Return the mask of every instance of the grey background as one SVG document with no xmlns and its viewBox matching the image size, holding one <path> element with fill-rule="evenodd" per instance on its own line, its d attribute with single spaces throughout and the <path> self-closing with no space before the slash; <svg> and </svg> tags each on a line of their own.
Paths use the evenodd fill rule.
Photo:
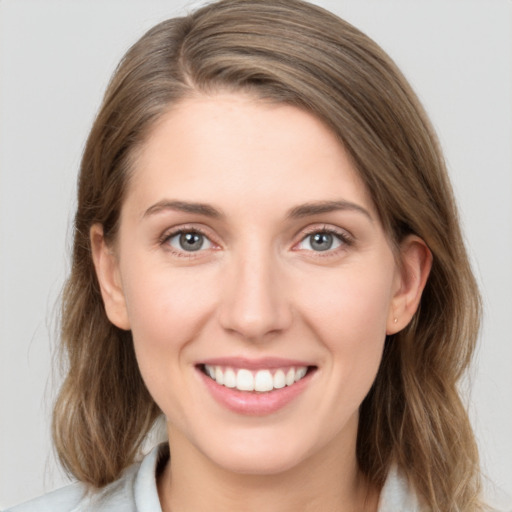
<svg viewBox="0 0 512 512">
<path fill-rule="evenodd" d="M 144 31 L 160 20 L 187 11 L 199 2 L 123 0 L 4 0 L 0 2 L 0 508 L 48 491 L 67 481 L 56 467 L 49 436 L 49 416 L 59 377 L 51 371 L 55 334 L 55 306 L 69 263 L 70 220 L 74 202 L 75 179 L 83 145 L 109 77 L 122 54 Z M 512 5 L 509 0 L 330 0 L 316 2 L 340 14 L 377 40 L 399 64 L 416 89 L 431 116 L 445 151 L 459 203 L 467 241 L 485 300 L 485 321 L 468 399 L 486 473 L 499 486 L 512 495 L 512 336 L 508 322 L 512 317 Z"/>
</svg>

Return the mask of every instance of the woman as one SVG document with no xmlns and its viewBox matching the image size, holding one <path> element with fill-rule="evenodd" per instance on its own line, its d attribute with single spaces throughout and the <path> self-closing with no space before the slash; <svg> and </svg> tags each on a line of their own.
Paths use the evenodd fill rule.
<svg viewBox="0 0 512 512">
<path fill-rule="evenodd" d="M 382 50 L 357 30 L 323 10 L 298 1 L 231 1 L 208 5 L 187 18 L 168 20 L 148 32 L 125 56 L 110 85 L 85 149 L 81 168 L 72 271 L 64 295 L 62 338 L 70 366 L 54 414 L 54 440 L 64 466 L 81 482 L 24 506 L 18 510 L 254 510 L 459 510 L 482 511 L 477 446 L 455 386 L 470 362 L 478 330 L 479 300 L 458 225 L 454 202 L 441 154 L 425 114 L 406 81 Z M 134 464 L 142 441 L 161 412 L 166 416 L 169 444 L 155 449 L 140 465 Z"/>
</svg>

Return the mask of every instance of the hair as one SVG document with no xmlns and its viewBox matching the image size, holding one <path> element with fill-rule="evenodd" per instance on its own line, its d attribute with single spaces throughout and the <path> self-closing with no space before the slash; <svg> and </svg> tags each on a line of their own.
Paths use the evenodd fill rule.
<svg viewBox="0 0 512 512">
<path fill-rule="evenodd" d="M 68 373 L 56 403 L 53 421 L 53 437 L 63 467 L 82 481 L 99 488 L 112 481 L 138 457 L 141 443 L 160 413 L 140 376 L 130 333 L 111 325 L 105 312 L 91 255 L 90 227 L 100 222 L 107 241 L 115 241 L 124 196 L 138 153 L 156 123 L 173 105 L 185 98 L 222 91 L 250 94 L 256 99 L 291 105 L 309 112 L 325 123 L 350 155 L 375 204 L 388 237 L 395 245 L 412 233 L 423 239 L 433 255 L 433 264 L 418 310 L 407 328 L 386 339 L 383 357 L 375 382 L 361 406 L 356 452 L 360 469 L 375 486 L 382 486 L 390 467 L 397 464 L 429 511 L 481 511 L 478 453 L 472 429 L 457 386 L 470 363 L 479 328 L 480 298 L 463 242 L 453 194 L 436 136 L 420 103 L 398 68 L 376 43 L 354 27 L 325 10 L 298 0 L 224 0 L 205 6 L 188 16 L 167 20 L 152 28 L 127 52 L 113 76 L 87 142 L 80 167 L 71 272 L 63 293 L 61 338 Z"/>
</svg>

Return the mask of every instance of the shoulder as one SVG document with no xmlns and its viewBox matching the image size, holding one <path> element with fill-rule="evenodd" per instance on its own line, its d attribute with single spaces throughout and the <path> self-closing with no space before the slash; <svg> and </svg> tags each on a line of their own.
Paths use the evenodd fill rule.
<svg viewBox="0 0 512 512">
<path fill-rule="evenodd" d="M 484 491 L 485 503 L 488 505 L 490 512 L 512 512 L 512 497 L 498 487 L 492 482 L 490 480 L 484 479 Z"/>
<path fill-rule="evenodd" d="M 9 509 L 5 512 L 61 512 L 69 512 L 76 509 L 76 507 L 85 495 L 86 491 L 85 487 L 79 483 L 75 483 L 44 495 L 25 503 Z"/>
<path fill-rule="evenodd" d="M 420 506 L 420 502 L 415 493 L 408 483 L 406 476 L 395 467 L 392 467 L 389 473 L 381 493 L 378 512 L 421 512 L 425 508 Z M 512 512 L 512 499 L 502 491 L 494 486 L 490 482 L 486 482 L 483 494 L 487 512 Z"/>
<path fill-rule="evenodd" d="M 396 467 L 392 467 L 389 473 L 382 491 L 379 503 L 378 512 L 420 512 L 421 510 L 417 496 L 410 487 L 406 478 Z"/>
<path fill-rule="evenodd" d="M 153 512 L 161 512 L 156 483 L 155 473 L 159 460 L 166 454 L 166 445 L 161 445 L 152 450 L 142 461 L 129 467 L 118 480 L 97 491 L 89 490 L 84 484 L 77 482 L 7 510 L 6 512 L 127 512 L 142 512 L 149 510 Z"/>
<path fill-rule="evenodd" d="M 84 484 L 77 482 L 49 493 L 7 510 L 6 512 L 86 512 L 93 511 L 131 512 L 136 510 L 133 497 L 132 475 L 130 471 L 113 483 L 98 491 L 90 490 Z"/>
</svg>

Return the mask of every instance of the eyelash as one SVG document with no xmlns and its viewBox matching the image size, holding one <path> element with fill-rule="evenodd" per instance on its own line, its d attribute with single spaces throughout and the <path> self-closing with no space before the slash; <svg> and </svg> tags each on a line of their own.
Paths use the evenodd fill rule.
<svg viewBox="0 0 512 512">
<path fill-rule="evenodd" d="M 176 237 L 185 234 L 195 234 L 203 236 L 207 240 L 214 246 L 216 245 L 211 239 L 203 230 L 199 228 L 194 226 L 189 228 L 185 226 L 178 229 L 170 232 L 166 232 L 161 236 L 159 240 L 159 244 L 163 246 L 166 245 L 169 250 L 176 256 L 184 258 L 192 258 L 197 257 L 197 253 L 203 252 L 203 250 L 192 251 L 178 250 L 171 246 L 170 243 L 171 240 Z"/>
<path fill-rule="evenodd" d="M 317 234 L 330 235 L 336 238 L 340 242 L 340 246 L 333 249 L 328 249 L 324 251 L 320 251 L 306 250 L 309 252 L 313 252 L 316 257 L 328 257 L 337 255 L 341 251 L 345 250 L 353 245 L 355 241 L 352 235 L 344 231 L 325 226 L 321 227 L 323 228 L 314 227 L 306 229 L 304 234 L 298 243 L 294 245 L 294 247 L 304 242 L 307 238 Z"/>
<path fill-rule="evenodd" d="M 327 257 L 332 256 L 345 249 L 352 246 L 355 241 L 353 237 L 345 231 L 339 230 L 325 226 L 321 228 L 315 227 L 306 230 L 299 242 L 293 245 L 295 247 L 303 243 L 307 238 L 317 234 L 321 234 L 330 235 L 336 238 L 340 242 L 340 246 L 333 249 L 327 249 L 324 251 L 317 251 L 305 249 L 296 249 L 313 253 L 318 257 Z M 215 247 L 216 245 L 206 233 L 201 229 L 195 226 L 189 228 L 185 226 L 173 231 L 164 233 L 159 240 L 159 244 L 163 246 L 166 245 L 169 250 L 176 256 L 186 258 L 193 258 L 198 256 L 198 254 L 205 251 L 201 249 L 195 251 L 177 250 L 169 244 L 173 238 L 186 234 L 195 234 L 200 235 L 207 240 Z"/>
</svg>

